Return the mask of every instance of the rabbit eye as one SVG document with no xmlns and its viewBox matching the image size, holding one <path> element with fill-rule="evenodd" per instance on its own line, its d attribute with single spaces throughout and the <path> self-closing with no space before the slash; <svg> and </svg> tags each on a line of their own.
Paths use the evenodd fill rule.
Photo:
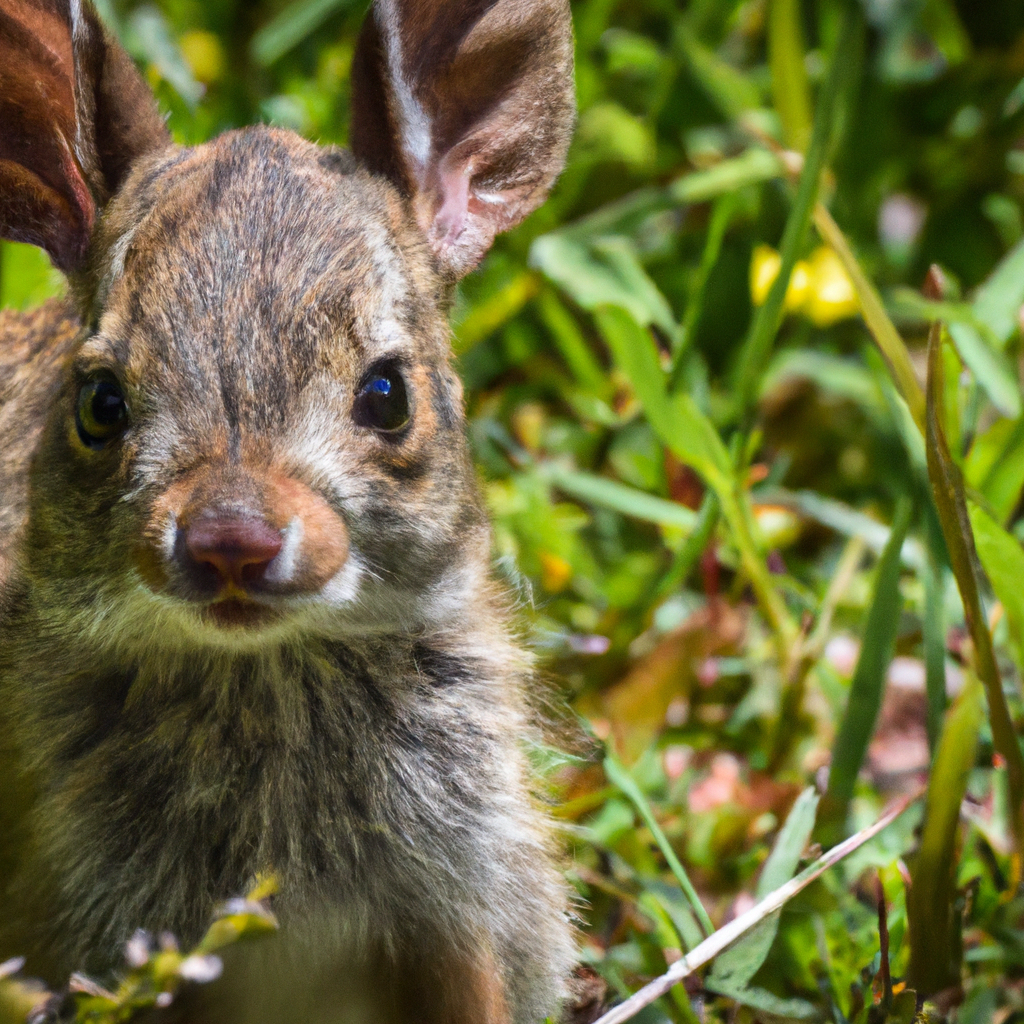
<svg viewBox="0 0 1024 1024">
<path fill-rule="evenodd" d="M 128 411 L 124 395 L 117 384 L 105 378 L 98 378 L 86 382 L 79 391 L 76 413 L 76 426 L 81 442 L 92 449 L 101 448 L 127 425 Z"/>
<path fill-rule="evenodd" d="M 358 425 L 386 432 L 394 432 L 405 426 L 410 418 L 407 390 L 402 375 L 395 362 L 389 361 L 374 368 L 364 379 L 354 402 L 353 416 Z"/>
</svg>

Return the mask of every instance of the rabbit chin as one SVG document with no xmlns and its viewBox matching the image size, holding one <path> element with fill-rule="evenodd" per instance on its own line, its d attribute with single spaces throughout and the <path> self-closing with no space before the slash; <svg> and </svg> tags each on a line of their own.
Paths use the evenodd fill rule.
<svg viewBox="0 0 1024 1024">
<path fill-rule="evenodd" d="M 439 630 L 449 630 L 465 618 L 481 595 L 489 589 L 487 567 L 468 562 L 451 566 L 422 591 L 407 589 L 390 581 L 353 550 L 345 564 L 318 593 L 300 596 L 266 597 L 218 611 L 216 607 L 230 602 L 199 602 L 155 590 L 136 575 L 128 586 L 114 584 L 94 590 L 86 601 L 62 601 L 60 623 L 50 622 L 72 642 L 83 641 L 91 647 L 108 650 L 120 660 L 145 660 L 207 650 L 224 653 L 253 654 L 306 639 L 342 640 L 379 635 L 420 635 Z"/>
</svg>

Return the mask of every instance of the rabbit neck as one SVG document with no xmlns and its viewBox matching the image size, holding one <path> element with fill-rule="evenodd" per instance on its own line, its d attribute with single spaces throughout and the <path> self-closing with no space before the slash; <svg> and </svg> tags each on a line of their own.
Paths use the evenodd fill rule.
<svg viewBox="0 0 1024 1024">
<path fill-rule="evenodd" d="M 246 890 L 256 872 L 274 871 L 280 879 L 284 918 L 329 904 L 346 908 L 346 927 L 388 932 L 387 920 L 428 920 L 483 913 L 483 893 L 501 890 L 501 845 L 510 827 L 528 838 L 532 832 L 517 740 L 526 726 L 517 701 L 516 652 L 502 638 L 392 637 L 349 643 L 320 642 L 281 648 L 259 657 L 215 658 L 168 666 L 133 665 L 111 673 L 77 656 L 62 673 L 36 659 L 11 667 L 5 690 L 17 679 L 17 697 L 41 795 L 33 831 L 57 882 L 51 898 L 77 946 L 71 955 L 79 962 L 93 949 L 114 950 L 138 927 L 171 930 L 187 943 L 201 935 L 217 902 Z M 480 845 L 494 842 L 495 856 L 480 857 Z"/>
</svg>

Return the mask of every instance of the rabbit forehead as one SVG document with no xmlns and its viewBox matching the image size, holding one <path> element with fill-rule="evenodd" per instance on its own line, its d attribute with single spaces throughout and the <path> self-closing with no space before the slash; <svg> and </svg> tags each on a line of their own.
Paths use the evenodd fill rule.
<svg viewBox="0 0 1024 1024">
<path fill-rule="evenodd" d="M 360 362 L 403 349 L 429 359 L 445 358 L 449 344 L 443 292 L 422 237 L 410 220 L 406 202 L 389 184 L 360 170 L 344 151 L 320 149 L 287 132 L 258 128 L 229 133 L 204 146 L 175 152 L 137 170 L 107 216 L 98 250 L 103 334 L 117 337 L 127 361 L 140 371 L 155 360 L 166 367 L 223 360 L 226 353 L 253 369 L 262 364 L 280 371 L 286 367 L 300 382 L 305 373 L 348 356 Z"/>
</svg>

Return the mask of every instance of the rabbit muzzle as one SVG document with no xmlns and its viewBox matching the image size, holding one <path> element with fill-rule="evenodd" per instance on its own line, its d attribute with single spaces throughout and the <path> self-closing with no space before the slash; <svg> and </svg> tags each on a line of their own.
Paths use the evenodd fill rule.
<svg viewBox="0 0 1024 1024">
<path fill-rule="evenodd" d="M 315 597 L 344 566 L 350 549 L 346 524 L 330 505 L 307 485 L 283 473 L 261 470 L 242 470 L 210 464 L 175 482 L 157 499 L 136 558 L 139 575 L 152 591 L 201 606 L 204 619 L 221 627 L 259 626 L 281 615 L 283 599 Z"/>
</svg>

